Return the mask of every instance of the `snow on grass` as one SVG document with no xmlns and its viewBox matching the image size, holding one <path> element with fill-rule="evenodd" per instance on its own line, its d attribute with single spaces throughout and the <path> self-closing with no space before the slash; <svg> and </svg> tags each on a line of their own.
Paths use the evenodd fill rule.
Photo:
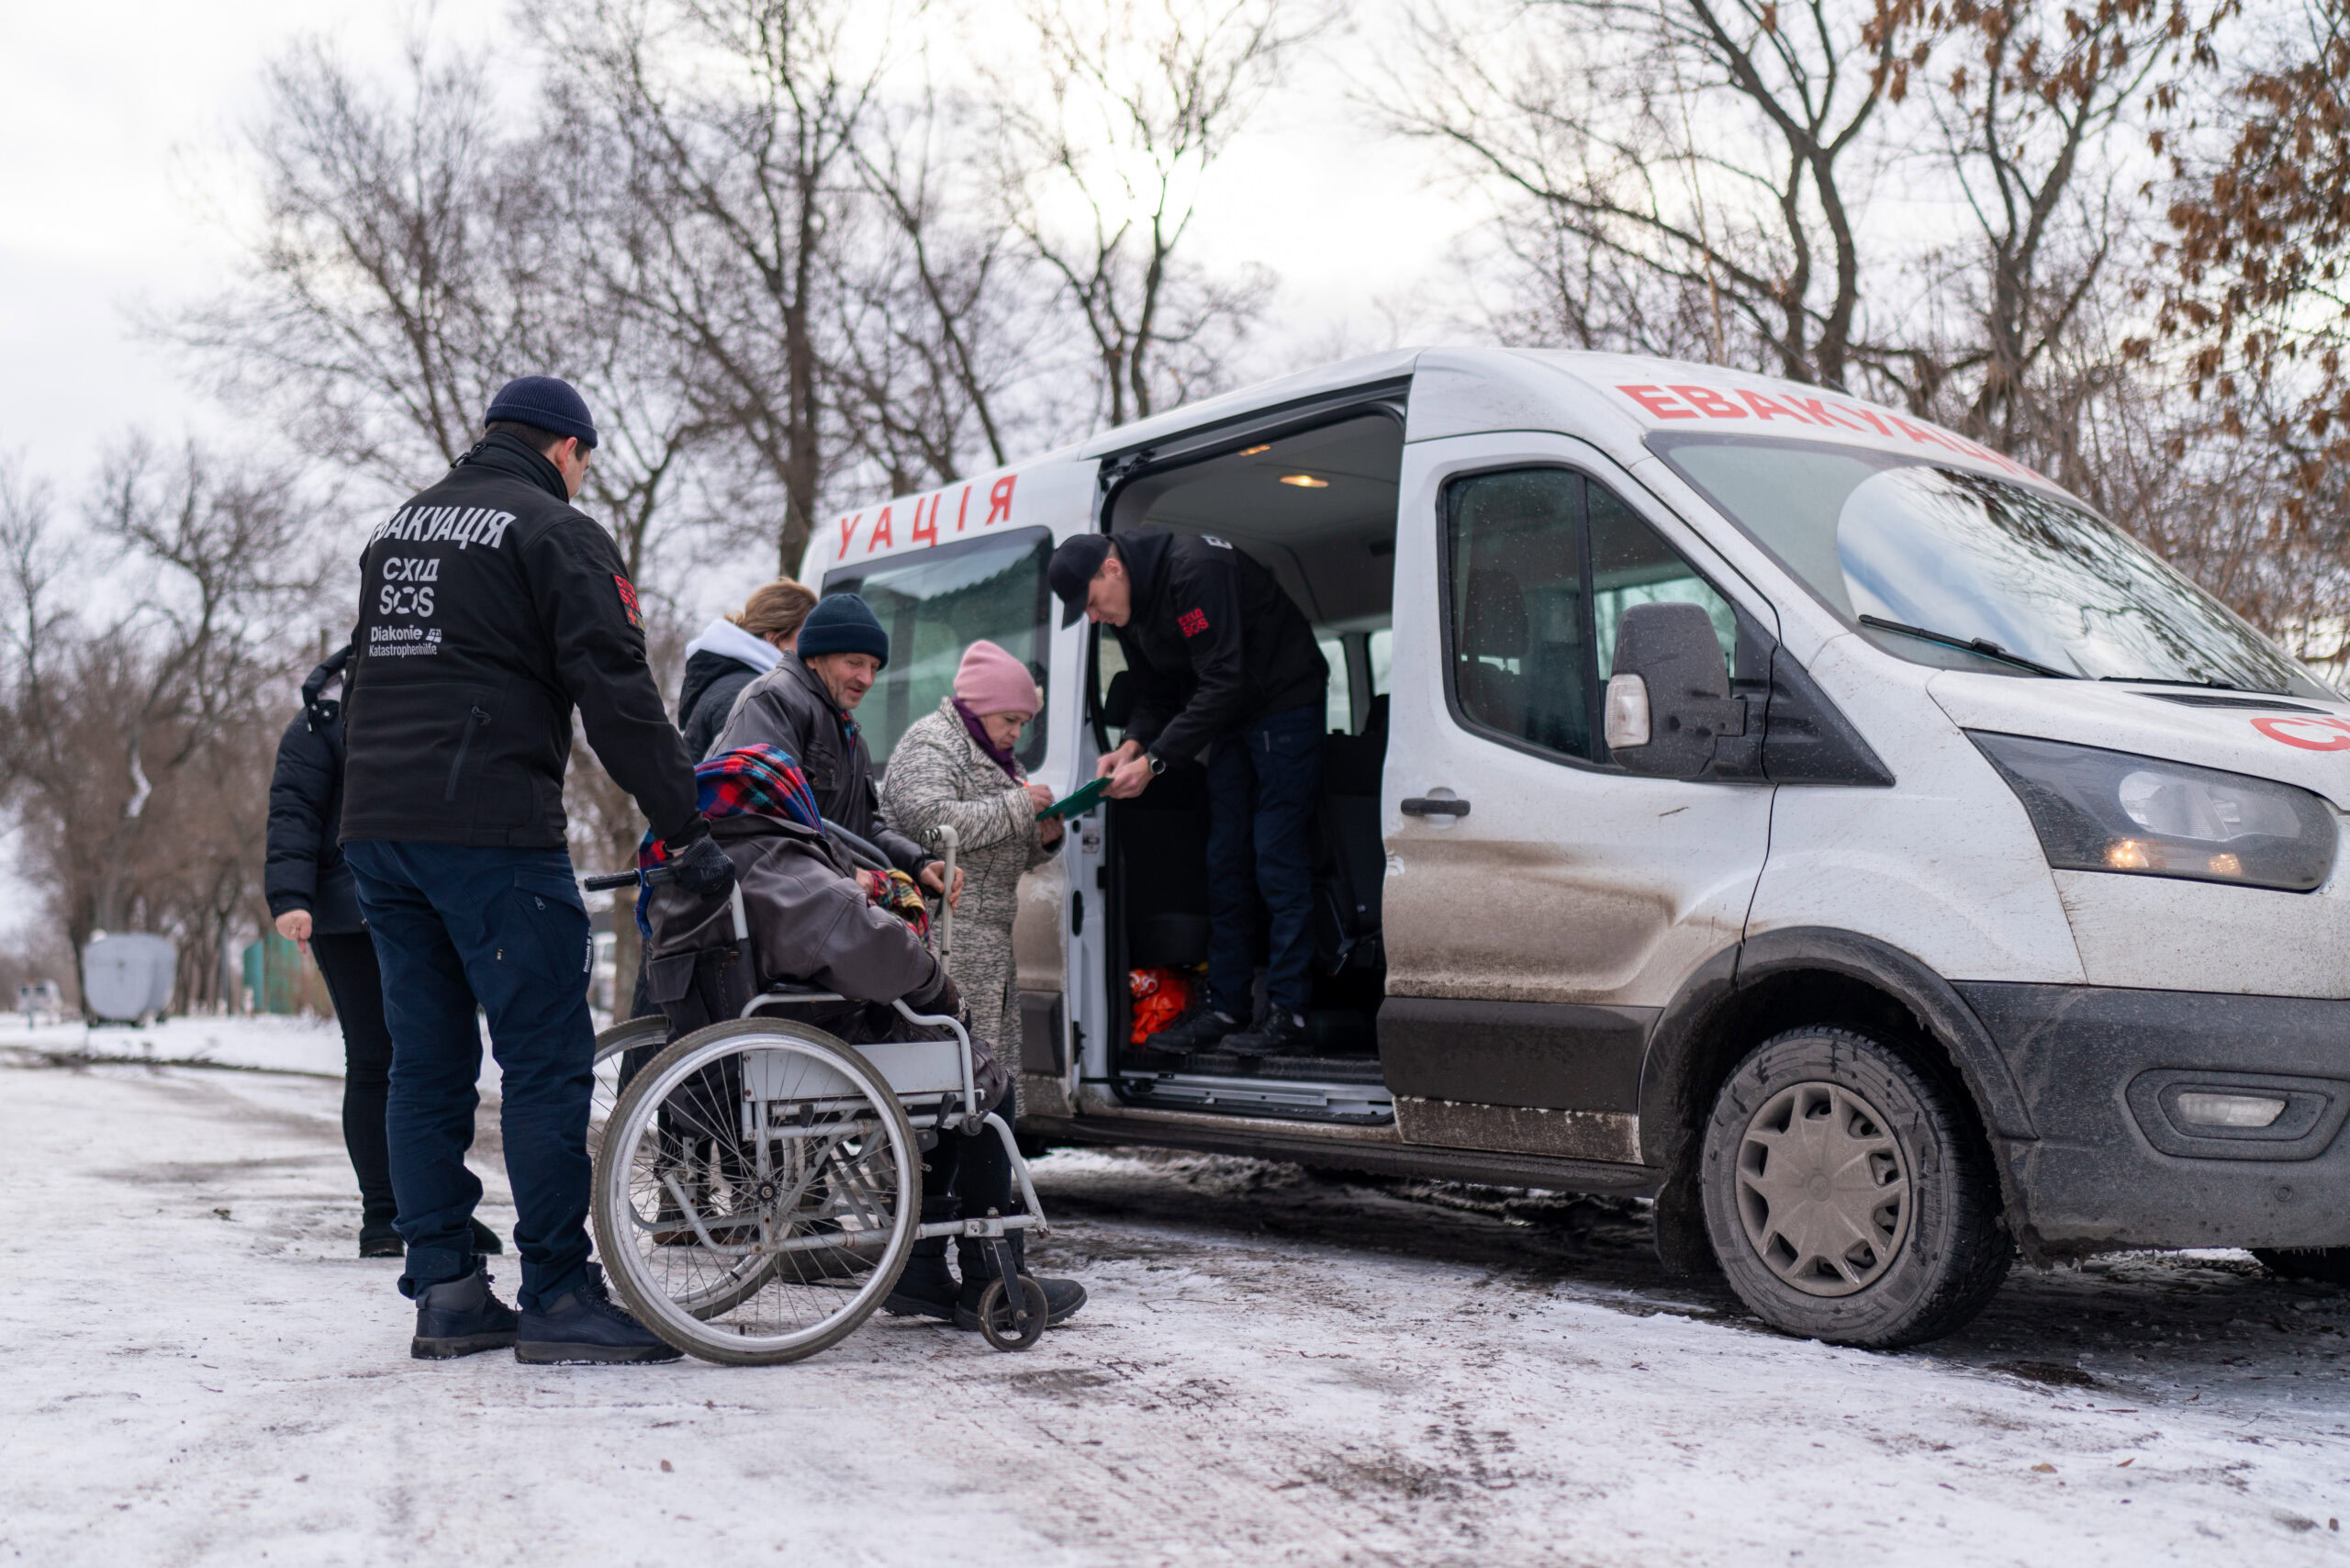
<svg viewBox="0 0 2350 1568">
<path fill-rule="evenodd" d="M 791 1367 L 526 1368 L 498 1353 L 446 1364 L 410 1361 L 396 1264 L 360 1262 L 330 1082 L 266 1074 L 106 1067 L 0 1073 L 0 1560 L 70 1564 L 554 1561 L 878 1565 L 1315 1564 L 2184 1563 L 2339 1562 L 2350 1472 L 2342 1294 L 2267 1279 L 2237 1255 L 2130 1255 L 2074 1271 L 2019 1272 L 1975 1329 L 1922 1351 L 1872 1355 L 1767 1334 L 1716 1292 L 1660 1280 L 1631 1209 L 1536 1194 L 1330 1179 L 1268 1162 L 1111 1151 L 1057 1152 L 1035 1166 L 1055 1231 L 1035 1256 L 1093 1293 L 1085 1313 L 1025 1356 L 1000 1356 L 949 1328 L 878 1317 L 834 1350 Z M 508 1231 L 513 1217 L 494 1173 L 484 1217 Z"/>
<path fill-rule="evenodd" d="M 341 1076 L 344 1067 L 341 1036 L 332 1021 L 306 1017 L 173 1016 L 144 1027 L 71 1022 L 27 1025 L 22 1014 L 0 1014 L 0 1045 L 99 1059 L 196 1062 Z"/>
</svg>

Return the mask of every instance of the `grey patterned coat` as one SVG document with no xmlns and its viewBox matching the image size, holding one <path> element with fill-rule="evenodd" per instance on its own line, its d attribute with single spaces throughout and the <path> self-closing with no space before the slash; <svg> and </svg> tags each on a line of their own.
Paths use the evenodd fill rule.
<svg viewBox="0 0 2350 1568">
<path fill-rule="evenodd" d="M 1033 801 L 975 742 L 948 698 L 935 711 L 909 725 L 892 752 L 881 790 L 884 815 L 898 831 L 926 846 L 931 833 L 942 822 L 955 827 L 959 842 L 957 863 L 965 874 L 965 890 L 955 913 L 949 967 L 980 1036 L 993 1041 L 1004 1060 L 1016 1063 L 1018 1052 L 1006 1024 L 1015 1017 L 1009 999 L 1014 974 L 1013 931 L 1022 873 L 1050 859 L 1055 851 L 1042 845 Z"/>
</svg>

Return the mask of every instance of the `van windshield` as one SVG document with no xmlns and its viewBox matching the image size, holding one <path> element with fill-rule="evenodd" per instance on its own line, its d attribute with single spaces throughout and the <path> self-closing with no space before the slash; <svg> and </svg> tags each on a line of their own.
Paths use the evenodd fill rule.
<svg viewBox="0 0 2350 1568">
<path fill-rule="evenodd" d="M 2193 583 L 2111 525 L 2043 491 L 1915 457 L 1809 442 L 1674 432 L 1650 438 L 1662 458 L 1830 605 L 1886 650 L 1915 662 L 1971 670 L 2180 684 L 2322 698 L 2333 695 L 2280 650 Z"/>
</svg>

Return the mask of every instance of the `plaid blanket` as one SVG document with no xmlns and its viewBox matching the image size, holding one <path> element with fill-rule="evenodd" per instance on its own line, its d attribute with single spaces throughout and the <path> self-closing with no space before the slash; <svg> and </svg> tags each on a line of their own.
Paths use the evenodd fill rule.
<svg viewBox="0 0 2350 1568">
<path fill-rule="evenodd" d="M 789 820 L 822 834 L 822 814 L 803 773 L 790 756 L 777 746 L 760 744 L 714 756 L 697 765 L 698 807 L 706 821 L 743 814 L 759 814 Z M 636 860 L 640 873 L 656 868 L 668 857 L 666 846 L 648 830 L 640 844 Z M 635 905 L 635 918 L 641 933 L 649 939 L 648 887 L 641 880 Z"/>
<path fill-rule="evenodd" d="M 706 821 L 743 814 L 758 814 L 791 821 L 822 834 L 824 831 L 820 809 L 801 770 L 788 753 L 771 745 L 759 744 L 711 756 L 696 767 L 699 810 Z M 883 878 L 881 889 L 868 892 L 868 901 L 889 909 L 926 937 L 929 924 L 926 904 L 912 878 L 893 869 Z M 637 859 L 640 873 L 660 866 L 667 857 L 666 846 L 648 830 L 640 843 Z M 641 879 L 633 913 L 641 934 L 649 942 L 649 887 Z"/>
</svg>

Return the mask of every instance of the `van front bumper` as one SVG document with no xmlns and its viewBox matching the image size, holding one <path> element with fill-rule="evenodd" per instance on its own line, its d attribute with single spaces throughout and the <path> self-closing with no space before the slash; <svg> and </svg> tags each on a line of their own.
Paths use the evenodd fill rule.
<svg viewBox="0 0 2350 1568">
<path fill-rule="evenodd" d="M 1992 1036 L 2027 1104 L 2037 1137 L 2001 1139 L 2026 1247 L 2052 1255 L 2121 1248 L 2350 1246 L 2350 1138 L 2340 1136 L 2350 1111 L 2350 1001 L 2044 984 L 1956 982 L 1956 988 Z"/>
</svg>

